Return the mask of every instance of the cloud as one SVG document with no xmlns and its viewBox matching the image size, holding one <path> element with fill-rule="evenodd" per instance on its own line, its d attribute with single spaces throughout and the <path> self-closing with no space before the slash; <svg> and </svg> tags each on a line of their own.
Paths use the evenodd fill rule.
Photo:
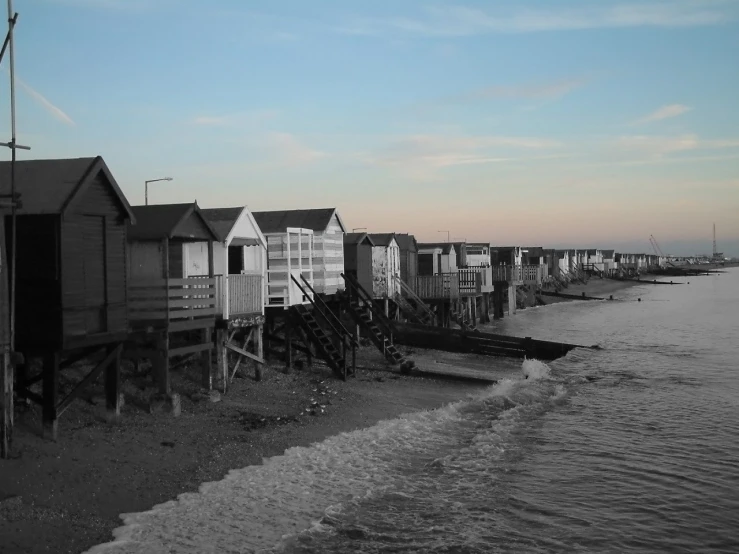
<svg viewBox="0 0 739 554">
<path fill-rule="evenodd" d="M 494 33 L 519 33 L 614 28 L 643 27 L 689 27 L 715 25 L 734 19 L 737 15 L 723 6 L 731 6 L 730 2 L 723 1 L 703 2 L 692 0 L 654 1 L 648 1 L 606 5 L 605 1 L 594 2 L 575 8 L 525 8 L 486 10 L 462 6 L 439 6 L 426 8 L 423 13 L 415 17 L 357 18 L 338 28 L 341 33 L 363 36 L 383 36 L 399 33 L 421 37 L 458 37 Z"/>
<path fill-rule="evenodd" d="M 280 112 L 276 110 L 256 110 L 258 111 L 241 112 L 223 115 L 203 115 L 195 117 L 191 120 L 192 124 L 203 126 L 225 127 L 243 125 L 251 125 L 271 120 L 276 118 Z"/>
<path fill-rule="evenodd" d="M 515 153 L 522 150 L 537 151 L 560 148 L 560 143 L 548 139 L 528 137 L 477 136 L 451 135 L 427 135 L 419 134 L 394 139 L 383 147 L 366 155 L 364 160 L 370 165 L 398 170 L 406 176 L 420 180 L 432 180 L 438 176 L 439 171 L 457 166 L 492 164 L 527 161 L 534 159 L 548 159 L 561 156 L 543 155 L 523 158 Z"/>
<path fill-rule="evenodd" d="M 74 126 L 75 122 L 61 109 L 53 104 L 39 92 L 34 89 L 29 85 L 20 79 L 16 77 L 17 84 L 54 117 L 67 125 Z"/>
<path fill-rule="evenodd" d="M 625 151 L 635 151 L 654 158 L 660 158 L 672 154 L 683 152 L 701 150 L 714 150 L 739 148 L 739 140 L 731 139 L 700 139 L 696 134 L 684 134 L 673 136 L 645 135 L 634 135 L 618 137 L 615 141 L 616 148 Z"/>
<path fill-rule="evenodd" d="M 326 153 L 309 147 L 301 141 L 293 134 L 281 132 L 270 132 L 267 137 L 267 145 L 270 151 L 271 156 L 275 158 L 278 163 L 292 166 L 309 164 L 326 157 Z"/>
<path fill-rule="evenodd" d="M 561 97 L 585 85 L 587 81 L 583 79 L 568 79 L 553 82 L 523 85 L 499 85 L 482 88 L 460 95 L 448 97 L 445 101 L 452 102 L 467 102 L 497 99 L 552 99 Z"/>
<path fill-rule="evenodd" d="M 677 117 L 691 110 L 693 108 L 680 104 L 670 104 L 672 105 L 667 105 L 660 108 L 648 115 L 638 120 L 635 124 L 642 124 Z"/>
</svg>

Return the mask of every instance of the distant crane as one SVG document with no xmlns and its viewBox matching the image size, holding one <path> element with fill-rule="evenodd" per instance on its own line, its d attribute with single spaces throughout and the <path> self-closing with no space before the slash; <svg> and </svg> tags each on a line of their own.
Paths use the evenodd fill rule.
<svg viewBox="0 0 739 554">
<path fill-rule="evenodd" d="M 721 253 L 717 251 L 716 235 L 716 226 L 714 222 L 713 227 L 713 254 L 712 259 L 715 261 L 724 259 L 723 258 L 723 253 Z"/>
<path fill-rule="evenodd" d="M 674 265 L 664 253 L 660 247 L 654 235 L 650 235 L 649 240 L 652 247 L 656 255 L 660 256 L 661 258 L 665 258 L 667 264 L 671 266 Z"/>
</svg>

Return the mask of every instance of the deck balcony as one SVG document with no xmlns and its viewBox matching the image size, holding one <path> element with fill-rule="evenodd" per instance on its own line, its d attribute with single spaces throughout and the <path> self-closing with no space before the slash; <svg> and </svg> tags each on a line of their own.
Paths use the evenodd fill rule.
<svg viewBox="0 0 739 554">
<path fill-rule="evenodd" d="M 175 332 L 212 326 L 219 312 L 218 303 L 217 278 L 194 277 L 182 279 L 133 279 L 129 285 L 129 319 L 134 330 L 159 329 Z"/>
</svg>

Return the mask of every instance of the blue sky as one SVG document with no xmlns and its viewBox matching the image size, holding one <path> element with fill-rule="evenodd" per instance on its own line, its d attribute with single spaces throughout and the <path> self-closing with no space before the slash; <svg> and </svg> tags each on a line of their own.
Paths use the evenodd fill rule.
<svg viewBox="0 0 739 554">
<path fill-rule="evenodd" d="M 143 203 L 143 180 L 171 175 L 175 180 L 150 186 L 151 203 L 197 201 L 203 208 L 246 204 L 253 210 L 337 206 L 349 227 L 414 233 L 424 241 L 452 237 L 508 244 L 621 247 L 648 251 L 650 233 L 675 254 L 711 250 L 711 225 L 715 221 L 724 251 L 739 254 L 739 1 L 733 0 L 391 1 L 311 0 L 15 0 L 19 141 L 33 147 L 22 159 L 103 155 L 132 204 Z M 3 75 L 0 124 L 8 136 L 7 72 Z"/>
</svg>

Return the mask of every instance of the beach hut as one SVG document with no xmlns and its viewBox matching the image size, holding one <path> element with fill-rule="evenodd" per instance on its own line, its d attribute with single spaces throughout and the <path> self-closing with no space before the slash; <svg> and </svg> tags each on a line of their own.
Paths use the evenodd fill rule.
<svg viewBox="0 0 739 554">
<path fill-rule="evenodd" d="M 465 242 L 452 242 L 451 244 L 454 246 L 456 267 L 459 268 L 464 268 L 468 267 L 467 252 L 467 246 Z"/>
<path fill-rule="evenodd" d="M 344 235 L 344 261 L 346 274 L 354 277 L 364 289 L 370 293 L 373 291 L 373 250 L 374 244 L 371 238 L 365 233 L 348 233 Z"/>
<path fill-rule="evenodd" d="M 302 294 L 292 281 L 291 274 L 301 283 L 300 274 L 304 277 L 318 294 L 330 296 L 345 288 L 341 274 L 344 270 L 343 236 L 346 229 L 337 210 L 333 208 L 254 212 L 254 218 L 267 240 L 268 262 L 268 297 L 267 306 L 287 306 L 306 302 Z"/>
<path fill-rule="evenodd" d="M 454 245 L 450 243 L 418 243 L 418 275 L 456 274 L 458 269 L 456 251 Z"/>
<path fill-rule="evenodd" d="M 213 255 L 219 291 L 219 312 L 224 320 L 249 319 L 257 322 L 264 314 L 264 288 L 266 280 L 267 261 L 266 239 L 259 228 L 253 216 L 247 207 L 201 209 L 202 214 L 218 235 L 219 240 L 214 245 Z M 206 275 L 205 270 L 207 266 L 207 242 L 185 243 L 186 277 Z"/>
<path fill-rule="evenodd" d="M 395 233 L 395 239 L 398 244 L 400 253 L 400 273 L 401 279 L 411 287 L 415 287 L 415 280 L 418 273 L 418 243 L 413 235 L 402 233 Z"/>
<path fill-rule="evenodd" d="M 490 243 L 466 243 L 466 261 L 467 267 L 489 267 L 491 264 L 490 247 Z"/>
<path fill-rule="evenodd" d="M 43 358 L 42 375 L 30 378 L 21 367 L 17 390 L 20 395 L 43 405 L 43 423 L 45 431 L 56 438 L 57 419 L 84 387 L 104 371 L 106 375 L 106 405 L 112 414 L 119 415 L 119 359 L 129 326 L 128 313 L 126 258 L 126 224 L 136 221 L 132 210 L 103 159 L 99 157 L 21 161 L 15 163 L 15 184 L 21 203 L 17 211 L 15 256 L 11 245 L 11 217 L 5 217 L 5 233 L 8 262 L 15 263 L 16 293 L 15 346 L 17 351 L 25 353 L 27 359 L 38 356 Z M 60 400 L 59 371 L 86 354 L 94 354 L 96 349 L 104 349 L 102 360 L 72 392 Z M 0 195 L 9 196 L 11 162 L 0 162 Z M 41 379 L 44 386 L 40 396 L 29 389 L 30 384 Z"/>
<path fill-rule="evenodd" d="M 219 241 L 219 237 L 196 203 L 133 206 L 137 224 L 128 228 L 129 315 L 139 355 L 151 358 L 160 394 L 169 402 L 173 412 L 178 413 L 177 397 L 171 394 L 169 376 L 169 359 L 175 356 L 202 352 L 202 385 L 209 390 L 212 386 L 211 355 L 213 347 L 212 335 L 218 310 L 214 257 L 214 243 Z M 207 251 L 207 255 L 197 263 L 197 274 L 192 276 L 196 263 L 189 258 L 187 243 L 201 243 Z"/>
<path fill-rule="evenodd" d="M 372 251 L 373 284 L 372 291 L 374 298 L 383 300 L 394 299 L 400 291 L 400 249 L 393 233 L 373 233 L 369 235 L 374 245 Z"/>
</svg>

